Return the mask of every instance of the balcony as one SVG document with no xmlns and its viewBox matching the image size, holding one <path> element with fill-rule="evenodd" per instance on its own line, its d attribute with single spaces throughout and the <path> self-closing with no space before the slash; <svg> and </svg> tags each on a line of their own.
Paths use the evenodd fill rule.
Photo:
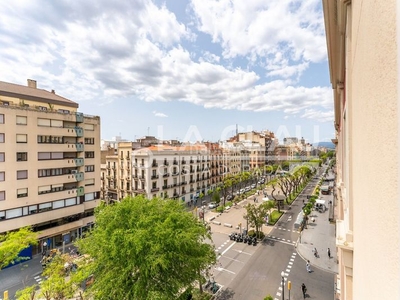
<svg viewBox="0 0 400 300">
<path fill-rule="evenodd" d="M 190 192 L 193 192 L 194 190 L 194 188 L 190 188 Z"/>
<path fill-rule="evenodd" d="M 172 183 L 174 184 L 171 186 L 175 187 L 179 184 L 175 183 Z"/>
<path fill-rule="evenodd" d="M 206 160 L 204 159 L 202 159 L 202 162 L 206 162 Z"/>
<path fill-rule="evenodd" d="M 78 166 L 83 166 L 84 164 L 84 159 L 82 158 L 75 158 L 74 161 L 75 161 L 75 165 Z"/>
<path fill-rule="evenodd" d="M 144 162 L 143 164 L 142 162 L 140 165 L 141 168 L 144 168 L 145 166 Z"/>
<path fill-rule="evenodd" d="M 182 170 L 181 173 L 182 174 L 187 174 L 187 171 L 186 170 Z"/>
<path fill-rule="evenodd" d="M 190 160 L 190 164 L 193 164 L 194 162 L 194 160 Z"/>
<path fill-rule="evenodd" d="M 169 185 L 166 185 L 162 186 L 162 189 L 164 190 L 169 188 Z"/>
<path fill-rule="evenodd" d="M 183 181 L 182 183 L 181 181 L 181 185 L 186 185 L 187 183 L 187 181 Z"/>
<path fill-rule="evenodd" d="M 76 150 L 77 152 L 81 152 L 84 151 L 84 144 L 82 143 L 77 143 L 75 144 Z"/>
<path fill-rule="evenodd" d="M 138 178 L 138 174 L 133 174 L 132 177 L 134 178 Z"/>
<path fill-rule="evenodd" d="M 130 156 L 128 154 L 126 157 L 126 160 L 130 161 L 128 160 L 130 160 Z"/>
<path fill-rule="evenodd" d="M 122 154 L 120 157 L 120 160 L 124 160 L 124 156 Z"/>
<path fill-rule="evenodd" d="M 177 193 L 173 193 L 173 197 L 176 197 L 174 198 L 179 197 L 179 194 Z"/>
<path fill-rule="evenodd" d="M 166 174 L 163 174 L 164 179 L 165 178 L 170 176 L 170 174 L 168 173 L 164 173 Z"/>
<path fill-rule="evenodd" d="M 189 183 L 194 183 L 195 181 L 196 180 L 190 179 Z"/>
<path fill-rule="evenodd" d="M 79 196 L 83 196 L 85 193 L 84 188 L 85 187 L 81 186 L 79 187 L 78 187 L 76 191 L 78 197 Z"/>
<path fill-rule="evenodd" d="M 160 190 L 157 186 L 156 188 L 152 188 L 151 191 L 152 192 L 158 192 Z"/>
<path fill-rule="evenodd" d="M 159 177 L 159 175 L 154 175 L 154 173 L 151 177 L 151 179 L 158 179 Z"/>
<path fill-rule="evenodd" d="M 179 174 L 179 172 L 174 172 L 173 171 L 172 176 L 178 176 Z"/>
<path fill-rule="evenodd" d="M 183 164 L 181 165 L 183 165 L 187 164 L 186 163 L 185 159 L 184 161 L 183 159 L 181 163 Z"/>
<path fill-rule="evenodd" d="M 83 181 L 84 179 L 84 173 L 82 172 L 77 172 L 79 173 L 75 173 L 74 176 L 75 180 L 78 181 Z"/>
<path fill-rule="evenodd" d="M 76 118 L 76 122 L 78 123 L 82 123 L 84 120 L 84 118 L 83 113 L 78 112 L 75 114 Z"/>
<path fill-rule="evenodd" d="M 173 165 L 178 165 L 178 161 L 174 160 L 173 163 Z"/>
<path fill-rule="evenodd" d="M 76 137 L 83 137 L 84 132 L 82 127 L 76 126 L 75 126 L 74 130 L 75 128 Z"/>
<path fill-rule="evenodd" d="M 197 159 L 196 162 L 199 163 L 202 161 L 199 159 Z"/>
<path fill-rule="evenodd" d="M 182 190 L 182 194 L 186 194 L 186 190 Z"/>
<path fill-rule="evenodd" d="M 201 169 L 198 167 L 197 169 L 196 167 L 196 172 L 200 172 Z"/>
<path fill-rule="evenodd" d="M 194 173 L 195 171 L 196 170 L 192 169 L 191 168 L 190 173 Z"/>
<path fill-rule="evenodd" d="M 152 167 L 158 167 L 158 163 L 154 162 L 152 163 Z"/>
<path fill-rule="evenodd" d="M 164 166 L 169 166 L 169 162 L 168 161 L 164 161 Z"/>
</svg>

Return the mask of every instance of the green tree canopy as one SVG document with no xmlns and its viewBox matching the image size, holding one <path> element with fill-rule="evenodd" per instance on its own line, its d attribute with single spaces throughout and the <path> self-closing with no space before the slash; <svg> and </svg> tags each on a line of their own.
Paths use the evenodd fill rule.
<svg viewBox="0 0 400 300">
<path fill-rule="evenodd" d="M 82 252 L 88 254 L 93 260 L 91 272 L 95 279 L 89 290 L 94 294 L 96 299 L 175 299 L 179 292 L 192 285 L 195 281 L 202 282 L 202 272 L 215 263 L 216 257 L 214 247 L 204 241 L 211 238 L 206 227 L 191 214 L 186 212 L 184 207 L 176 201 L 156 198 L 149 200 L 142 197 L 126 198 L 119 203 L 101 208 L 96 211 L 96 225 L 88 236 L 77 242 Z"/>
<path fill-rule="evenodd" d="M 14 262 L 19 260 L 23 260 L 25 257 L 18 257 L 18 254 L 23 250 L 30 246 L 38 243 L 38 238 L 37 233 L 32 232 L 32 231 L 29 227 L 25 227 L 20 229 L 17 231 L 9 232 L 5 234 L 0 235 L 0 269 L 1 269 Z"/>
</svg>

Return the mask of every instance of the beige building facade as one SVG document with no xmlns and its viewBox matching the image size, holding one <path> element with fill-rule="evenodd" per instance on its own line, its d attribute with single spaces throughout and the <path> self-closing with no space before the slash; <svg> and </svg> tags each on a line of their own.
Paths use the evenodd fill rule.
<svg viewBox="0 0 400 300">
<path fill-rule="evenodd" d="M 323 4 L 329 61 L 330 77 L 333 89 L 336 137 L 336 195 L 335 202 L 337 214 L 336 239 L 339 269 L 337 289 L 339 299 L 400 299 L 400 255 L 399 158 L 399 86 L 398 13 L 398 4 L 396 0 L 378 1 L 323 0 Z"/>
<path fill-rule="evenodd" d="M 51 92 L 37 88 L 36 80 L 28 80 L 28 87 L 0 81 L 0 233 L 15 230 L 24 226 L 32 226 L 33 230 L 38 232 L 41 243 L 33 251 L 40 251 L 44 241 L 52 248 L 70 242 L 77 237 L 94 222 L 93 212 L 100 200 L 100 179 L 98 175 L 100 171 L 100 117 L 84 115 L 78 112 L 78 104 Z"/>
</svg>

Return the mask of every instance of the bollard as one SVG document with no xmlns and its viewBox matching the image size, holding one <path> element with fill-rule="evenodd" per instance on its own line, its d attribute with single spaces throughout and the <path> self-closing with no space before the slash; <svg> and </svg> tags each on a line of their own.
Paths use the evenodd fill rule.
<svg viewBox="0 0 400 300">
<path fill-rule="evenodd" d="M 213 221 L 212 223 L 216 225 L 221 225 L 221 222 L 217 221 Z"/>
<path fill-rule="evenodd" d="M 232 224 L 226 223 L 224 223 L 224 226 L 227 227 L 232 228 L 233 227 Z"/>
</svg>

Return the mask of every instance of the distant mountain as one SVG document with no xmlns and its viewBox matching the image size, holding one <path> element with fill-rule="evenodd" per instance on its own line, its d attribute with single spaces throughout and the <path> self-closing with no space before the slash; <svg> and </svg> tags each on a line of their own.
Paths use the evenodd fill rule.
<svg viewBox="0 0 400 300">
<path fill-rule="evenodd" d="M 335 145 L 331 142 L 321 142 L 313 144 L 314 147 L 323 147 L 331 149 L 335 149 Z"/>
</svg>

